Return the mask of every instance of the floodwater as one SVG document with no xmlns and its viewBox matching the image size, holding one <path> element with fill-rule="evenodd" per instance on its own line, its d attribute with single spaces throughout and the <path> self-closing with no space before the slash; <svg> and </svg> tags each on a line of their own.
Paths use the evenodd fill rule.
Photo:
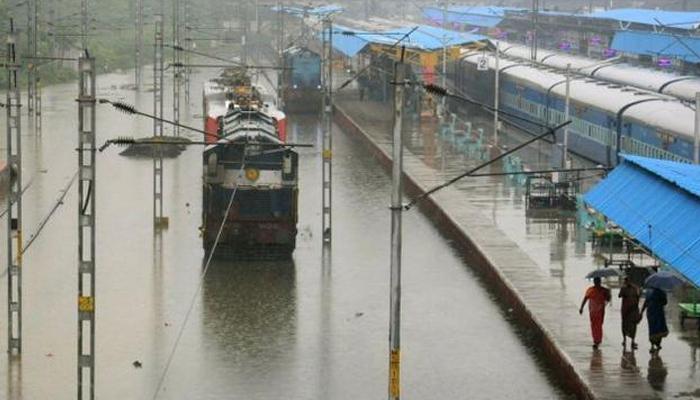
<svg viewBox="0 0 700 400">
<path fill-rule="evenodd" d="M 177 159 L 165 161 L 165 208 L 171 226 L 156 240 L 152 226 L 152 161 L 123 158 L 113 146 L 97 156 L 96 393 L 99 399 L 374 399 L 386 397 L 388 361 L 389 179 L 364 150 L 336 129 L 334 169 L 334 222 L 332 254 L 324 260 L 320 240 L 320 148 L 301 149 L 299 242 L 292 261 L 272 263 L 238 263 L 215 261 L 202 279 L 204 256 L 198 230 L 201 220 L 201 148 L 192 146 Z M 402 349 L 402 387 L 404 398 L 539 399 L 563 397 L 501 310 L 470 269 L 420 212 L 409 212 L 404 219 L 404 259 Z M 72 399 L 76 397 L 77 189 L 74 185 L 63 203 L 24 258 L 23 353 L 20 360 L 0 356 L 0 399 Z M 77 169 L 76 83 L 44 88 L 44 129 L 40 138 L 28 129 L 23 137 L 25 182 L 34 177 L 24 199 L 24 229 L 27 240 Z M 98 143 L 117 136 L 150 137 L 153 123 L 143 118 L 128 116 L 103 105 L 98 108 Z M 98 77 L 98 96 L 133 102 L 139 110 L 151 112 L 151 94 L 119 89 L 132 75 L 112 74 Z M 316 118 L 291 116 L 291 141 L 317 144 L 321 134 Z M 207 73 L 196 74 L 186 121 L 200 127 L 201 84 Z M 6 346 L 6 308 L 0 306 L 0 347 Z M 0 285 L 0 299 L 6 299 L 6 285 Z M 166 86 L 166 117 L 171 92 Z M 131 365 L 138 359 L 141 369 Z"/>
</svg>

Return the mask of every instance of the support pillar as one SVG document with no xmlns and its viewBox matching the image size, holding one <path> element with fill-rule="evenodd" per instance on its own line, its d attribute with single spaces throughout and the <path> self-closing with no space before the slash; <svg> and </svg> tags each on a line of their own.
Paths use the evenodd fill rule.
<svg viewBox="0 0 700 400">
<path fill-rule="evenodd" d="M 78 135 L 78 164 L 79 170 L 78 191 L 79 195 L 78 210 L 78 352 L 78 386 L 77 391 L 79 400 L 95 398 L 95 256 L 95 200 L 96 196 L 95 133 L 95 60 L 84 53 L 79 60 Z"/>
<path fill-rule="evenodd" d="M 155 14 L 155 37 L 154 70 L 153 74 L 154 80 L 154 117 L 154 138 L 162 138 L 163 134 L 163 98 L 164 66 L 163 42 L 164 38 L 163 33 L 163 14 Z M 157 231 L 162 227 L 167 226 L 167 219 L 164 215 L 163 204 L 163 159 L 160 147 L 153 151 L 153 214 L 154 230 Z"/>
<path fill-rule="evenodd" d="M 7 52 L 6 67 L 8 74 L 8 84 L 6 98 L 6 133 L 7 137 L 6 152 L 8 166 L 15 175 L 15 180 L 8 179 L 7 211 L 7 244 L 8 286 L 7 290 L 8 300 L 8 354 L 13 355 L 20 355 L 22 348 L 22 248 L 22 169 L 21 128 L 21 96 L 18 84 L 19 65 L 16 50 L 16 36 L 14 30 L 14 23 L 10 19 L 10 33 L 7 39 Z"/>
<path fill-rule="evenodd" d="M 330 18 L 326 17 L 323 22 L 323 57 L 324 75 L 323 84 L 324 88 L 323 113 L 324 130 L 323 135 L 322 166 L 322 236 L 325 243 L 331 243 L 332 235 L 332 128 L 333 96 L 332 87 L 333 82 L 332 75 L 332 24 Z"/>
</svg>

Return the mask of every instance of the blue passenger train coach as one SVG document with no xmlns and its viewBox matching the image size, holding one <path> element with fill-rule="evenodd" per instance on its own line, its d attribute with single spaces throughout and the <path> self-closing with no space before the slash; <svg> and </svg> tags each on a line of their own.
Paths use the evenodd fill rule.
<svg viewBox="0 0 700 400">
<path fill-rule="evenodd" d="M 575 77 L 571 82 L 570 118 L 573 122 L 569 126 L 569 149 L 573 152 L 600 164 L 612 166 L 618 162 L 618 152 L 686 162 L 693 160 L 694 111 L 691 107 L 676 98 L 644 90 L 584 77 Z M 566 76 L 556 69 L 533 65 L 529 63 L 502 59 L 499 65 L 501 73 L 500 105 L 502 109 L 541 123 L 555 125 L 564 121 Z M 465 53 L 461 59 L 450 66 L 450 77 L 459 90 L 483 102 L 493 103 L 495 58 L 491 55 L 471 52 Z M 489 71 L 477 71 L 477 62 L 482 56 L 488 59 Z M 556 140 L 562 142 L 563 135 L 560 131 Z"/>
<path fill-rule="evenodd" d="M 286 49 L 283 55 L 285 68 L 282 72 L 282 94 L 285 106 L 283 111 L 300 113 L 313 112 L 319 112 L 321 105 L 321 60 L 320 55 L 306 47 L 295 47 L 297 46 Z"/>
</svg>

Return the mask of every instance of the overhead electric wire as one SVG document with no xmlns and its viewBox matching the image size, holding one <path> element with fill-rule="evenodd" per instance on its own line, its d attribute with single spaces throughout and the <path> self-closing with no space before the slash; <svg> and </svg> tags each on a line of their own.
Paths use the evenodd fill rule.
<svg viewBox="0 0 700 400">
<path fill-rule="evenodd" d="M 336 89 L 336 92 L 341 90 L 346 87 L 355 80 L 367 70 L 368 70 L 371 65 L 370 63 L 355 74 L 349 79 L 347 80 Z M 414 27 L 400 38 L 389 48 L 392 49 L 399 45 L 403 41 L 419 28 L 418 26 L 414 26 Z"/>
<path fill-rule="evenodd" d="M 79 172 L 76 171 L 69 183 L 62 191 L 62 193 L 56 201 L 48 213 L 40 222 L 35 231 L 31 236 L 28 242 L 21 247 L 19 255 L 23 255 L 25 253 L 38 237 L 51 218 L 63 203 L 63 201 L 71 187 L 74 183 Z M 33 176 L 22 191 L 22 195 L 30 185 L 34 178 Z M 6 276 L 8 271 L 7 266 L 0 275 L 0 277 Z M 8 210 L 6 209 L 0 216 L 1 217 L 5 215 Z"/>
<path fill-rule="evenodd" d="M 51 218 L 63 203 L 63 201 L 72 186 L 75 182 L 78 175 L 78 171 L 76 171 L 70 181 L 62 191 L 62 193 L 56 201 L 53 206 L 50 210 L 48 214 L 43 218 L 30 238 L 23 246 L 21 250 L 21 254 L 25 253 L 39 236 L 42 231 Z"/>
<path fill-rule="evenodd" d="M 26 182 L 20 194 L 20 196 L 24 194 L 26 190 L 28 190 L 30 186 L 32 186 L 34 180 L 36 176 L 37 175 L 34 175 Z M 0 218 L 4 217 L 9 211 L 9 207 L 6 207 L 0 214 Z M 11 201 L 11 205 L 14 205 L 15 201 Z"/>
</svg>

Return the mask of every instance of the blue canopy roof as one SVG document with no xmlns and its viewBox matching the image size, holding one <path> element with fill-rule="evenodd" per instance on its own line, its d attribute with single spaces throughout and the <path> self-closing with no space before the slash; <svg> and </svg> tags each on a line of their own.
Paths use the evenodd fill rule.
<svg viewBox="0 0 700 400">
<path fill-rule="evenodd" d="M 658 257 L 697 286 L 700 286 L 700 215 L 700 166 L 627 155 L 621 164 L 612 171 L 609 176 L 584 195 L 585 202 L 614 222 L 649 249 Z"/>
<path fill-rule="evenodd" d="M 281 7 L 282 10 L 286 13 L 299 16 L 308 15 L 317 16 L 340 12 L 341 12 L 345 9 L 341 6 L 337 5 L 326 5 L 312 8 L 307 8 L 296 6 L 285 6 Z M 280 7 L 276 6 L 270 7 L 274 11 L 279 11 Z"/>
<path fill-rule="evenodd" d="M 339 25 L 334 25 L 333 34 L 333 45 L 334 49 L 349 57 L 353 57 L 354 56 L 367 46 L 369 37 L 364 35 L 365 31 L 356 30 Z M 351 35 L 346 33 L 353 33 Z"/>
<path fill-rule="evenodd" d="M 333 45 L 335 49 L 349 56 L 353 56 L 362 50 L 367 44 L 374 44 L 393 45 L 403 38 L 402 44 L 408 48 L 429 51 L 434 51 L 439 49 L 487 40 L 486 36 L 469 33 L 463 33 L 425 25 L 418 25 L 416 30 L 412 30 L 416 27 L 404 27 L 374 32 L 359 30 L 336 25 L 334 30 Z"/>
<path fill-rule="evenodd" d="M 624 23 L 627 22 L 661 26 L 665 26 L 682 29 L 694 29 L 700 26 L 700 12 L 664 11 L 665 10 L 637 9 L 626 8 L 624 9 L 616 9 L 594 12 L 588 15 L 592 18 L 613 19 Z"/>
<path fill-rule="evenodd" d="M 503 7 L 477 6 L 452 6 L 447 9 L 447 19 L 448 23 L 455 23 L 480 27 L 493 27 L 497 25 L 502 21 L 506 11 L 517 11 L 522 10 L 517 8 Z M 443 23 L 443 9 L 438 7 L 425 7 L 423 10 L 423 16 L 432 21 L 439 23 Z"/>
<path fill-rule="evenodd" d="M 700 62 L 700 37 L 674 36 L 669 34 L 637 31 L 620 31 L 616 32 L 611 45 L 613 49 L 627 53 L 651 55 L 652 56 L 662 56 L 676 58 L 695 63 Z"/>
</svg>

